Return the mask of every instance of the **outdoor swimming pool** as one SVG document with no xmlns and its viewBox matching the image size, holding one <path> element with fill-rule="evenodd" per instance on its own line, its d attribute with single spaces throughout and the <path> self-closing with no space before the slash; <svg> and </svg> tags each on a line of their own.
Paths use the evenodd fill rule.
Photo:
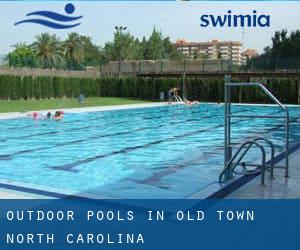
<svg viewBox="0 0 300 250">
<path fill-rule="evenodd" d="M 183 198 L 188 197 L 218 180 L 218 176 L 223 166 L 223 142 L 224 134 L 223 121 L 224 109 L 223 105 L 203 104 L 193 107 L 175 106 L 82 113 L 67 113 L 61 122 L 43 120 L 37 121 L 27 118 L 0 120 L 1 133 L 0 140 L 2 146 L 0 156 L 0 179 L 17 181 L 38 189 L 47 190 L 54 188 L 63 192 L 71 192 L 76 194 L 85 193 L 93 195 L 103 195 L 124 198 Z M 242 142 L 246 137 L 264 136 L 272 140 L 276 146 L 276 154 L 283 150 L 284 142 L 284 125 L 283 120 L 257 119 L 233 120 L 233 137 L 237 143 Z M 274 114 L 282 111 L 277 107 L 255 106 L 239 106 L 235 105 L 232 111 L 247 114 Z M 292 118 L 290 137 L 292 143 L 300 139 L 300 124 L 299 120 L 300 108 L 292 107 L 288 109 Z M 249 157 L 255 159 L 257 153 L 253 150 Z"/>
</svg>

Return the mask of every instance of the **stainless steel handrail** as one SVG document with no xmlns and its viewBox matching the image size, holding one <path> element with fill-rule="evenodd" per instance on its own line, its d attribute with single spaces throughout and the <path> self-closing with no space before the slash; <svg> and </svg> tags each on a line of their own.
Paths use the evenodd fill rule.
<svg viewBox="0 0 300 250">
<path fill-rule="evenodd" d="M 289 173 L 289 126 L 290 120 L 289 115 L 288 108 L 281 103 L 263 84 L 259 83 L 230 83 L 230 76 L 225 76 L 225 89 L 224 93 L 225 103 L 224 113 L 225 118 L 224 141 L 225 150 L 224 159 L 224 168 L 226 167 L 232 156 L 231 139 L 231 118 L 260 118 L 285 119 L 285 177 L 288 177 Z M 260 115 L 235 115 L 231 113 L 231 94 L 230 87 L 241 87 L 243 86 L 251 86 L 258 87 L 263 90 L 263 92 L 277 104 L 285 112 L 284 116 Z M 273 176 L 273 171 L 274 165 L 271 171 L 272 178 Z"/>
<path fill-rule="evenodd" d="M 264 184 L 265 177 L 266 163 L 266 153 L 263 146 L 260 145 L 260 144 L 253 140 L 249 141 L 247 141 L 242 144 L 235 154 L 227 164 L 225 168 L 222 171 L 219 176 L 219 182 L 222 183 L 227 180 L 233 178 L 233 175 L 235 168 L 239 166 L 242 160 L 249 150 L 253 145 L 257 146 L 261 151 L 262 155 L 262 161 L 260 166 L 261 172 L 261 184 Z M 234 162 L 237 157 L 238 157 L 240 153 L 244 148 L 245 148 L 244 152 L 242 154 L 236 162 Z M 222 179 L 226 176 L 225 180 Z"/>
<path fill-rule="evenodd" d="M 274 144 L 269 140 L 263 137 L 258 137 L 251 140 L 254 142 L 262 141 L 266 143 L 270 146 L 271 151 L 270 164 L 268 164 L 270 167 L 270 178 L 273 179 L 274 175 L 274 165 L 275 149 Z M 246 164 L 245 163 L 241 164 L 245 167 L 246 165 L 249 166 L 253 166 L 260 167 L 259 165 L 255 164 L 248 163 Z M 252 145 L 250 145 L 249 148 L 247 148 L 243 155 L 240 158 L 240 160 L 238 160 L 239 163 L 248 151 Z M 264 165 L 267 166 L 267 164 Z"/>
<path fill-rule="evenodd" d="M 274 176 L 274 165 L 275 149 L 274 144 L 269 140 L 265 138 L 261 137 L 258 137 L 254 139 L 255 142 L 259 141 L 263 141 L 269 144 L 270 148 L 271 148 L 271 152 L 270 167 L 270 178 L 273 178 Z"/>
<path fill-rule="evenodd" d="M 180 96 L 176 95 L 174 95 L 174 97 L 177 103 L 181 103 L 180 104 L 184 103 L 184 102 Z"/>
</svg>

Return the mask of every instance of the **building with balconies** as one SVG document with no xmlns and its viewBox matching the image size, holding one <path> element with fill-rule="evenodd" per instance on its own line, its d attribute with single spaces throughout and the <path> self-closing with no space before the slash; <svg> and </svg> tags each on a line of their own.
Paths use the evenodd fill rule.
<svg viewBox="0 0 300 250">
<path fill-rule="evenodd" d="M 227 60 L 231 61 L 234 65 L 243 65 L 242 50 L 242 43 L 238 41 L 223 41 L 213 40 L 209 42 L 188 42 L 184 40 L 177 40 L 175 44 L 176 48 L 180 51 L 188 58 L 195 59 L 199 58 L 220 59 Z"/>
<path fill-rule="evenodd" d="M 256 50 L 254 49 L 249 49 L 245 50 L 244 52 L 242 52 L 241 56 L 242 54 L 242 64 L 245 65 L 246 65 L 248 60 L 254 57 L 258 56 L 258 54 Z"/>
</svg>

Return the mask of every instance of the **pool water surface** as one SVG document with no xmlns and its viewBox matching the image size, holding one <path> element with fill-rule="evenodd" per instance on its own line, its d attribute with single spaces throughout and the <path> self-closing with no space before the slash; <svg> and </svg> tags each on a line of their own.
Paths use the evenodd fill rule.
<svg viewBox="0 0 300 250">
<path fill-rule="evenodd" d="M 224 120 L 224 105 L 202 104 L 194 107 L 176 106 L 168 106 L 98 112 L 74 113 L 66 113 L 63 121 L 44 120 L 34 121 L 29 118 L 9 119 L 0 121 L 1 136 L 0 169 L 0 179 L 17 181 L 44 190 L 51 188 L 71 192 L 75 194 L 85 193 L 93 195 L 103 195 L 124 198 L 186 198 L 203 189 L 216 181 L 223 166 Z M 263 136 L 271 140 L 276 146 L 276 155 L 283 150 L 284 142 L 284 124 L 283 120 L 257 119 L 243 119 L 233 120 L 232 135 L 236 145 L 253 136 Z M 245 106 L 233 105 L 233 113 L 250 114 L 277 114 L 281 112 L 279 108 L 268 106 Z M 292 143 L 300 140 L 300 124 L 299 120 L 300 108 L 292 107 L 288 109 L 292 117 L 290 137 Z M 248 157 L 255 159 L 258 153 L 254 150 Z"/>
</svg>

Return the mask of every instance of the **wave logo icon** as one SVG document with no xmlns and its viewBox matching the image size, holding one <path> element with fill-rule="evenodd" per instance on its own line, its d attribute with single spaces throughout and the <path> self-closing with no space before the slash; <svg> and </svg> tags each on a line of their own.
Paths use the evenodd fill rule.
<svg viewBox="0 0 300 250">
<path fill-rule="evenodd" d="M 82 23 L 76 23 L 70 24 L 70 22 L 73 22 L 82 18 L 84 16 L 71 16 L 71 14 L 73 14 L 75 10 L 75 6 L 73 4 L 69 3 L 67 4 L 66 4 L 64 9 L 66 14 L 62 14 L 50 11 L 43 10 L 41 11 L 37 11 L 29 13 L 25 16 L 30 17 L 34 17 L 32 18 L 26 19 L 15 23 L 14 25 L 18 25 L 26 23 L 30 23 L 37 24 L 51 28 L 56 29 L 68 29 L 73 28 L 80 25 Z"/>
</svg>

